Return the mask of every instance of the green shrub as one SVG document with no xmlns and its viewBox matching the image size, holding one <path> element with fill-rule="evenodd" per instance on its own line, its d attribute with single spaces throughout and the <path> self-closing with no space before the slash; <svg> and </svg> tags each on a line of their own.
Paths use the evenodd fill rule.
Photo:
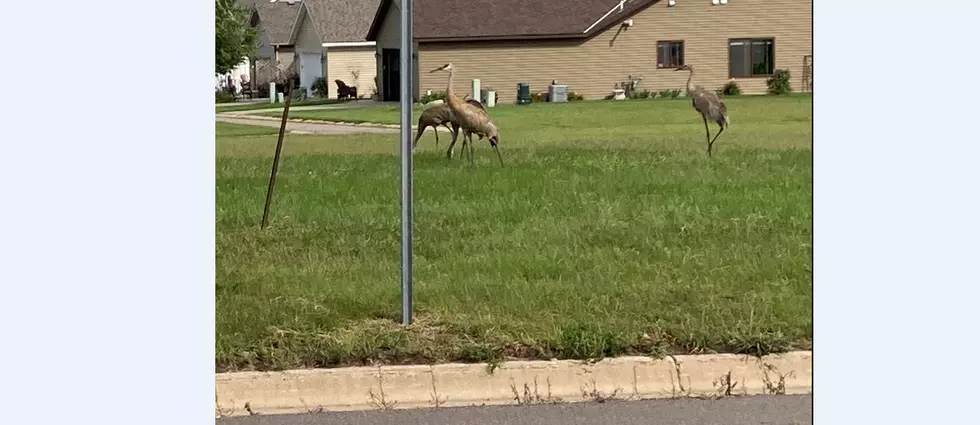
<svg viewBox="0 0 980 425">
<path fill-rule="evenodd" d="M 643 89 L 645 90 L 635 91 L 631 92 L 631 94 L 630 98 L 633 99 L 646 99 L 650 98 L 652 93 L 648 90 Z"/>
<path fill-rule="evenodd" d="M 584 100 L 584 97 L 580 94 L 576 92 L 573 91 L 568 94 L 568 101 L 572 102 L 573 101 L 580 101 Z"/>
<path fill-rule="evenodd" d="M 217 103 L 227 103 L 234 102 L 235 98 L 234 95 L 226 91 L 220 90 L 216 90 L 215 93 L 216 98 L 215 101 Z"/>
<path fill-rule="evenodd" d="M 718 95 L 729 96 L 736 96 L 741 94 L 741 90 L 737 83 L 733 81 L 729 81 L 727 84 L 717 91 Z"/>
<path fill-rule="evenodd" d="M 293 101 L 302 101 L 308 99 L 309 97 L 307 89 L 304 87 L 295 87 L 294 90 L 295 92 L 292 97 Z"/>
<path fill-rule="evenodd" d="M 311 87 L 314 96 L 319 97 L 326 98 L 328 95 L 328 86 L 326 80 L 322 77 L 317 77 L 314 81 Z"/>
<path fill-rule="evenodd" d="M 677 89 L 667 89 L 665 90 L 660 90 L 657 94 L 657 98 L 663 98 L 675 99 L 680 96 L 681 91 Z"/>
<path fill-rule="evenodd" d="M 778 95 L 787 94 L 792 92 L 790 81 L 790 71 L 783 69 L 777 69 L 771 77 L 767 79 L 768 93 L 774 95 Z"/>
<path fill-rule="evenodd" d="M 419 103 L 426 104 L 435 100 L 445 100 L 446 94 L 445 92 L 437 92 L 439 91 L 429 94 L 425 94 L 420 97 Z"/>
<path fill-rule="evenodd" d="M 540 92 L 538 93 L 531 93 L 531 97 L 532 103 L 541 102 L 547 102 L 548 100 L 548 94 L 545 92 Z"/>
</svg>

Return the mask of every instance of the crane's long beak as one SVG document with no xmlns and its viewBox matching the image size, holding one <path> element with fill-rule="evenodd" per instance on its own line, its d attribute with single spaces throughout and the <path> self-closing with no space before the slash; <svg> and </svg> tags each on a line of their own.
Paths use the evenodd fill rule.
<svg viewBox="0 0 980 425">
<path fill-rule="evenodd" d="M 488 138 L 488 140 L 494 149 L 498 157 L 501 166 L 504 166 L 502 158 L 498 145 L 498 138 L 496 136 Z"/>
<path fill-rule="evenodd" d="M 504 166 L 501 154 L 498 147 L 495 145 L 494 144 L 494 149 L 497 155 L 501 166 Z"/>
</svg>

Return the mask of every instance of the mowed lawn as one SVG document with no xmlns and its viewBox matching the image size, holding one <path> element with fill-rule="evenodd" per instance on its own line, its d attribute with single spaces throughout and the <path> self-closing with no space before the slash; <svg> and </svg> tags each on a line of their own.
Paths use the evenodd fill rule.
<svg viewBox="0 0 980 425">
<path fill-rule="evenodd" d="M 260 370 L 383 363 L 496 362 L 512 358 L 595 358 L 618 355 L 723 352 L 759 354 L 810 348 L 812 335 L 811 196 L 811 99 L 807 96 L 741 97 L 727 99 L 732 125 L 715 143 L 713 159 L 706 156 L 703 123 L 687 100 L 654 100 L 503 106 L 491 110 L 500 130 L 505 166 L 501 168 L 486 141 L 477 142 L 475 168 L 457 158 L 446 164 L 447 133 L 441 133 L 438 149 L 430 129 L 415 152 L 415 325 L 400 327 L 399 239 L 399 166 L 397 133 L 338 136 L 287 135 L 268 230 L 258 230 L 278 129 L 217 124 L 216 204 L 216 365 L 219 370 Z M 293 112 L 291 117 L 397 122 L 397 111 L 389 107 Z"/>
</svg>

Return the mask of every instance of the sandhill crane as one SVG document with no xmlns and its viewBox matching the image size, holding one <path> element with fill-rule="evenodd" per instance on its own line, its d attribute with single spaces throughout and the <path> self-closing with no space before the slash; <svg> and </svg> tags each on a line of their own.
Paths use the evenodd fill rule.
<svg viewBox="0 0 980 425">
<path fill-rule="evenodd" d="M 413 143 L 413 150 L 424 132 L 428 127 L 432 127 L 436 138 L 436 147 L 439 142 L 438 131 L 438 126 L 444 126 L 449 130 L 452 136 L 454 143 L 458 135 L 460 126 L 456 121 L 452 111 L 446 103 L 437 103 L 425 109 L 419 117 L 417 134 Z M 467 99 L 466 102 L 478 107 L 485 111 L 485 108 L 482 103 L 474 99 Z"/>
<path fill-rule="evenodd" d="M 497 155 L 501 165 L 504 165 L 498 147 L 499 137 L 497 129 L 487 111 L 464 101 L 454 94 L 452 87 L 455 73 L 455 69 L 452 63 L 448 63 L 440 67 L 432 70 L 429 73 L 440 71 L 450 72 L 447 84 L 446 103 L 452 110 L 457 122 L 464 132 L 463 151 L 469 145 L 469 156 L 471 165 L 474 165 L 474 157 L 472 135 L 477 134 L 487 138 Z M 447 152 L 447 158 L 451 159 L 454 139 Z"/>
<path fill-rule="evenodd" d="M 692 87 L 692 81 L 694 74 L 694 68 L 688 64 L 675 69 L 675 71 L 688 70 L 690 73 L 686 86 L 687 95 L 691 98 L 694 109 L 700 113 L 703 119 L 705 127 L 708 145 L 707 152 L 709 157 L 711 157 L 713 143 L 729 124 L 729 120 L 727 112 L 727 107 L 721 99 L 713 92 L 704 90 L 702 86 Z M 708 123 L 709 119 L 721 127 L 714 138 L 711 138 Z"/>
<path fill-rule="evenodd" d="M 413 142 L 413 149 L 414 149 L 423 133 L 428 127 L 432 127 L 436 138 L 436 145 L 438 146 L 439 137 L 438 136 L 438 126 L 444 126 L 450 131 L 454 138 L 456 133 L 450 125 L 453 123 L 453 117 L 451 109 L 445 103 L 433 105 L 423 111 L 420 115 L 418 121 L 418 127 L 417 134 Z"/>
</svg>

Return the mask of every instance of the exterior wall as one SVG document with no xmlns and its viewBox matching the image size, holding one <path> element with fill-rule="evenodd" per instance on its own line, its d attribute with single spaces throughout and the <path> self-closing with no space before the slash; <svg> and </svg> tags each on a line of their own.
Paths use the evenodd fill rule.
<svg viewBox="0 0 980 425">
<path fill-rule="evenodd" d="M 396 0 L 388 10 L 379 29 L 376 39 L 376 73 L 378 80 L 376 90 L 380 95 L 383 86 L 382 71 L 382 49 L 400 49 L 400 15 L 399 2 Z M 413 59 L 414 69 L 414 97 L 417 101 L 420 91 L 420 83 L 418 70 L 419 64 L 419 56 L 418 58 L 419 47 L 418 43 L 414 43 L 414 50 L 416 55 Z"/>
<path fill-rule="evenodd" d="M 300 76 L 300 86 L 306 89 L 308 93 L 312 94 L 312 85 L 316 78 L 325 77 L 325 68 L 323 67 L 324 57 L 324 50 L 319 36 L 316 31 L 314 23 L 309 13 L 302 13 L 303 17 L 299 27 L 295 42 L 295 59 L 297 62 L 297 71 Z"/>
<path fill-rule="evenodd" d="M 300 25 L 294 44 L 297 52 L 317 53 L 321 53 L 323 50 L 320 38 L 316 32 L 314 23 L 308 13 L 303 13 L 304 17 Z"/>
<path fill-rule="evenodd" d="M 657 41 L 683 40 L 685 62 L 696 69 L 694 84 L 713 90 L 721 87 L 729 80 L 728 43 L 729 38 L 770 37 L 775 38 L 775 69 L 789 69 L 794 90 L 801 90 L 804 55 L 812 55 L 812 0 L 732 0 L 726 5 L 712 5 L 709 0 L 681 1 L 668 8 L 666 2 L 658 2 L 632 16 L 634 26 L 625 30 L 616 25 L 585 41 L 557 41 L 422 43 L 419 52 L 420 90 L 445 91 L 447 74 L 425 72 L 451 61 L 458 67 L 453 89 L 460 95 L 470 92 L 472 78 L 481 78 L 481 87 L 496 89 L 499 103 L 513 103 L 516 99 L 517 83 L 529 82 L 532 92 L 545 92 L 553 78 L 588 99 L 600 99 L 610 94 L 616 82 L 626 80 L 627 75 L 642 76 L 638 90 L 683 89 L 689 73 L 657 68 Z M 743 93 L 765 93 L 765 77 L 736 79 Z"/>
<path fill-rule="evenodd" d="M 328 97 L 333 98 L 337 97 L 337 86 L 333 81 L 340 78 L 346 85 L 358 87 L 358 97 L 370 97 L 375 91 L 375 77 L 377 73 L 377 61 L 375 57 L 375 47 L 331 47 L 327 49 L 325 69 L 327 75 Z"/>
<path fill-rule="evenodd" d="M 287 67 L 291 65 L 294 61 L 295 57 L 295 49 L 291 46 L 286 47 L 279 47 L 276 53 L 276 59 L 281 67 Z"/>
</svg>

